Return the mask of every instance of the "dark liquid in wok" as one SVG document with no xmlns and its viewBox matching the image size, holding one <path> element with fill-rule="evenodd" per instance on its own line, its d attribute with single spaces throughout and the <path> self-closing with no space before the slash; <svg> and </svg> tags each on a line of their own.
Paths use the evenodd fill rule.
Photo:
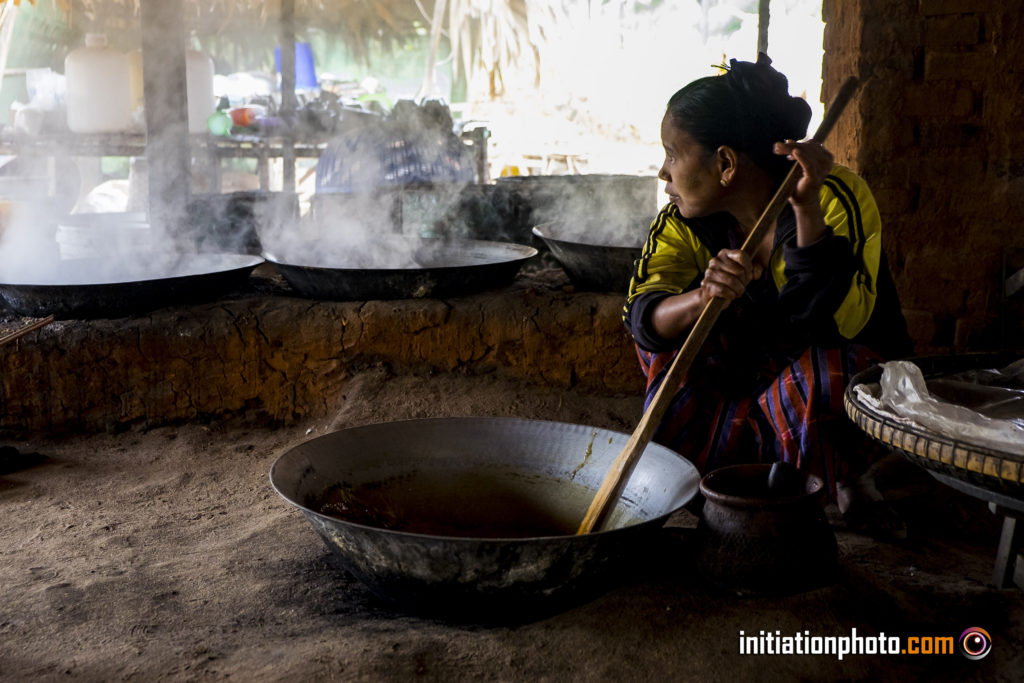
<svg viewBox="0 0 1024 683">
<path fill-rule="evenodd" d="M 445 479 L 428 480 L 424 477 L 402 478 L 358 486 L 338 485 L 328 490 L 310 507 L 323 514 L 366 526 L 427 535 L 478 538 L 523 538 L 571 535 L 575 533 L 593 493 L 585 487 L 557 480 L 534 477 L 458 473 Z"/>
</svg>

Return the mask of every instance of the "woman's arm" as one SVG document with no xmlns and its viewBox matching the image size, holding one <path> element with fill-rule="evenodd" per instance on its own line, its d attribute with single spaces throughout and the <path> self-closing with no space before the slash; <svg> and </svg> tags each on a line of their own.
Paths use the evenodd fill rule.
<svg viewBox="0 0 1024 683">
<path fill-rule="evenodd" d="M 762 267 L 753 264 L 750 258 L 740 250 L 723 249 L 711 259 L 699 287 L 687 292 L 662 299 L 654 308 L 651 314 L 651 322 L 656 334 L 665 339 L 676 339 L 689 332 L 709 301 L 714 297 L 724 298 L 728 303 L 742 295 L 750 281 L 760 276 Z"/>
<path fill-rule="evenodd" d="M 881 222 L 877 206 L 866 183 L 848 169 L 836 165 L 826 177 L 822 187 L 818 211 L 823 215 L 826 228 L 819 240 L 802 246 L 796 238 L 784 246 L 785 283 L 780 289 L 780 304 L 794 327 L 802 329 L 807 337 L 817 343 L 844 338 L 851 339 L 857 336 L 871 317 L 877 293 L 876 282 L 880 267 Z"/>
</svg>

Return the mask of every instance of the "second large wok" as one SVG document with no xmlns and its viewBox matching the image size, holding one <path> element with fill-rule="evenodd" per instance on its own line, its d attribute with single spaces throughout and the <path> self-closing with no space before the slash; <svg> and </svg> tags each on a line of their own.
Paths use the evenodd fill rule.
<svg viewBox="0 0 1024 683">
<path fill-rule="evenodd" d="M 320 299 L 364 301 L 368 300 L 457 296 L 509 285 L 522 265 L 538 252 L 532 247 L 511 243 L 475 240 L 416 238 L 389 234 L 368 245 L 330 245 L 326 248 L 310 246 L 300 254 L 294 249 L 264 253 L 265 258 L 276 266 L 290 286 L 303 296 Z"/>
<path fill-rule="evenodd" d="M 284 453 L 271 468 L 270 482 L 285 500 L 299 508 L 339 561 L 381 599 L 397 607 L 439 616 L 494 619 L 555 609 L 595 595 L 612 584 L 624 567 L 642 564 L 638 558 L 658 541 L 658 529 L 695 495 L 700 478 L 693 464 L 657 443 L 648 446 L 603 531 L 579 536 L 574 531 L 611 463 L 630 435 L 576 424 L 504 418 L 437 418 L 375 424 L 347 429 L 315 438 Z"/>
<path fill-rule="evenodd" d="M 634 220 L 606 221 L 594 221 L 569 225 L 562 223 L 548 223 L 535 226 L 532 231 L 552 252 L 574 284 L 581 289 L 594 291 L 621 292 L 628 290 L 636 260 L 640 257 L 646 235 L 645 228 L 651 224 L 651 218 L 640 217 Z"/>
</svg>

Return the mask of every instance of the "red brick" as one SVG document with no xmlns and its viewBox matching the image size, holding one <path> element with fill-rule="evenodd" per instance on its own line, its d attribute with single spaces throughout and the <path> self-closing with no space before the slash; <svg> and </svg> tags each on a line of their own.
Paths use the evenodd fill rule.
<svg viewBox="0 0 1024 683">
<path fill-rule="evenodd" d="M 925 80 L 955 80 L 985 82 L 988 78 L 988 72 L 992 71 L 997 65 L 991 56 L 982 53 L 966 52 L 929 52 L 925 54 L 924 75 Z"/>
<path fill-rule="evenodd" d="M 920 0 L 920 14 L 927 16 L 949 14 L 978 14 L 992 11 L 998 7 L 998 0 Z"/>
<path fill-rule="evenodd" d="M 954 223 L 953 218 L 967 219 L 978 218 L 991 208 L 991 198 L 979 195 L 973 188 L 984 185 L 982 178 L 976 177 L 962 176 L 955 166 L 946 168 L 946 178 L 937 178 L 942 173 L 922 173 L 931 177 L 922 180 L 919 203 L 921 215 L 938 216 L 948 225 L 959 225 L 959 222 Z M 960 232 L 968 229 L 963 227 L 952 228 L 957 235 L 949 235 L 952 244 L 963 239 L 957 239 Z"/>
<path fill-rule="evenodd" d="M 960 184 L 972 182 L 983 182 L 985 175 L 986 166 L 981 156 L 968 155 L 957 152 L 950 154 L 932 154 L 921 157 L 921 166 L 919 170 L 919 177 L 924 181 L 934 181 L 945 184 L 949 183 Z"/>
<path fill-rule="evenodd" d="M 967 88 L 960 88 L 950 85 L 927 84 L 927 85 L 909 87 L 903 97 L 902 113 L 908 116 L 931 117 L 939 117 L 944 118 L 969 116 L 974 110 L 974 92 Z"/>
<path fill-rule="evenodd" d="M 911 209 L 913 203 L 914 193 L 911 189 L 904 187 L 877 187 L 873 189 L 873 194 L 880 211 L 883 216 L 895 215 L 907 212 Z"/>
<path fill-rule="evenodd" d="M 1014 180 L 1007 184 L 1010 189 L 1006 194 L 1007 204 L 1007 209 L 1018 216 L 1024 212 L 1024 195 L 1020 190 L 1012 191 L 1014 187 L 1023 184 Z"/>
<path fill-rule="evenodd" d="M 938 330 L 938 326 L 933 312 L 913 309 L 906 309 L 902 312 L 907 323 L 908 332 L 917 347 L 929 345 L 934 338 Z"/>
<path fill-rule="evenodd" d="M 925 21 L 924 39 L 923 44 L 927 47 L 946 47 L 978 44 L 980 33 L 980 21 L 975 15 L 966 17 L 950 17 L 930 18 Z"/>
<path fill-rule="evenodd" d="M 998 318 L 991 314 L 976 314 L 957 319 L 954 334 L 954 347 L 960 351 L 997 348 L 999 344 L 1000 326 Z"/>
<path fill-rule="evenodd" d="M 958 148 L 964 153 L 981 157 L 987 153 L 981 128 L 975 124 L 967 123 L 954 123 L 943 121 L 926 120 L 920 124 L 920 145 L 925 148 L 946 148 L 953 147 Z"/>
<path fill-rule="evenodd" d="M 903 56 L 910 58 L 911 54 L 907 47 L 919 45 L 923 42 L 923 29 L 921 20 L 905 23 L 892 23 L 884 13 L 865 21 L 864 34 L 861 38 L 860 48 L 863 52 L 881 57 Z"/>
<path fill-rule="evenodd" d="M 984 276 L 967 279 L 964 275 L 979 268 L 977 256 L 950 247 L 957 241 L 942 240 L 939 236 L 935 236 L 929 242 L 906 253 L 904 270 L 897 284 L 903 305 L 909 308 L 948 313 L 958 317 L 969 309 L 965 302 L 974 296 L 973 291 L 985 288 L 988 277 Z"/>
<path fill-rule="evenodd" d="M 910 188 L 902 187 L 895 188 L 891 187 L 876 187 L 873 191 L 874 197 L 882 215 L 889 215 L 902 214 L 907 212 L 912 208 L 915 193 Z"/>
</svg>

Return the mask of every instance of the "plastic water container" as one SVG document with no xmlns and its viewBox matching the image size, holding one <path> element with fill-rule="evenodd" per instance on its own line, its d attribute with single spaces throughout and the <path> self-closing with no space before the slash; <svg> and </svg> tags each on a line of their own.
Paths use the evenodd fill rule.
<svg viewBox="0 0 1024 683">
<path fill-rule="evenodd" d="M 320 86 L 316 75 L 314 57 L 310 43 L 301 42 L 295 44 L 295 90 L 315 90 Z M 274 50 L 275 62 L 275 70 L 279 75 L 281 72 L 281 49 L 278 45 Z"/>
<path fill-rule="evenodd" d="M 141 49 L 136 49 L 128 52 L 128 57 L 130 65 L 130 74 L 131 104 L 133 112 L 139 112 L 139 118 L 140 122 L 144 104 L 143 57 Z"/>
<path fill-rule="evenodd" d="M 132 94 L 130 62 L 127 55 L 108 46 L 105 34 L 86 34 L 85 46 L 69 51 L 65 61 L 67 124 L 71 131 L 81 133 L 121 132 L 128 129 L 132 123 Z"/>
<path fill-rule="evenodd" d="M 214 92 L 214 65 L 212 59 L 206 54 L 200 51 L 189 49 L 186 53 L 186 69 L 188 108 L 188 125 L 190 133 L 204 133 L 207 129 L 207 121 L 209 117 L 216 109 L 216 100 Z"/>
</svg>

